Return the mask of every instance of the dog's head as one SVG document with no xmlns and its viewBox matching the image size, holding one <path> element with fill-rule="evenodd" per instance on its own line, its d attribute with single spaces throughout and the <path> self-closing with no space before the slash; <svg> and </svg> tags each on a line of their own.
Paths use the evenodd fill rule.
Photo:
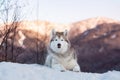
<svg viewBox="0 0 120 80">
<path fill-rule="evenodd" d="M 66 52 L 70 46 L 70 43 L 68 39 L 68 31 L 66 30 L 63 32 L 57 32 L 53 29 L 51 33 L 50 46 L 50 47 L 55 53 L 59 53 L 62 54 Z"/>
</svg>

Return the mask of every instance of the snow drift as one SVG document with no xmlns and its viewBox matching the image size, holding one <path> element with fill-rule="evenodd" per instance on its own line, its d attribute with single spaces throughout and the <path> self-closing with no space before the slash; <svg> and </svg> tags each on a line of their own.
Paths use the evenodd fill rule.
<svg viewBox="0 0 120 80">
<path fill-rule="evenodd" d="M 36 64 L 22 64 L 7 62 L 1 62 L 0 65 L 0 80 L 120 80 L 120 72 L 118 71 L 110 71 L 102 74 L 94 73 L 89 73 L 79 72 L 79 73 L 67 71 L 68 72 L 62 72 L 55 70 L 51 69 L 47 67 Z"/>
</svg>

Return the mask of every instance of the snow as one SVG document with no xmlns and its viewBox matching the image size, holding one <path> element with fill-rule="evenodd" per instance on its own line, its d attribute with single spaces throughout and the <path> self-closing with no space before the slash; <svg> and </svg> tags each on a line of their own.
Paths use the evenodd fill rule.
<svg viewBox="0 0 120 80">
<path fill-rule="evenodd" d="M 34 64 L 21 64 L 17 63 L 5 62 L 0 62 L 0 80 L 120 80 L 120 71 L 109 71 L 105 73 L 101 74 L 97 73 L 93 73 L 81 72 L 77 73 L 79 72 L 73 72 L 69 71 L 65 72 L 60 72 L 60 71 L 49 68 L 42 65 Z"/>
</svg>

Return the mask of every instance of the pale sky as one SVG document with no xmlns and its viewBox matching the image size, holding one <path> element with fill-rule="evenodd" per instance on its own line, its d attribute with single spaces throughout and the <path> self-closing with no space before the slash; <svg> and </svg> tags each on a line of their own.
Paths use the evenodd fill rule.
<svg viewBox="0 0 120 80">
<path fill-rule="evenodd" d="M 24 15 L 28 16 L 25 18 L 28 20 L 33 20 L 37 19 L 42 20 L 46 20 L 51 22 L 62 23 L 68 23 L 84 20 L 89 18 L 101 16 L 111 18 L 118 20 L 120 20 L 120 0 L 39 0 L 37 3 L 37 0 L 24 0 L 29 3 L 28 4 L 27 8 L 23 9 L 22 12 L 27 11 L 24 13 L 28 13 Z M 23 0 L 19 1 L 21 2 L 25 1 Z M 39 6 L 36 5 L 39 4 Z"/>
<path fill-rule="evenodd" d="M 36 18 L 35 16 L 40 17 L 38 18 L 41 20 L 45 20 L 53 22 L 62 23 L 67 23 L 74 22 L 82 20 L 89 18 L 100 16 L 102 16 L 115 19 L 120 20 L 120 0 L 39 0 L 39 15 L 37 16 L 36 13 L 37 8 L 35 7 L 37 2 L 34 3 L 34 6 L 32 1 L 31 6 L 34 7 L 33 12 L 30 13 L 34 15 L 31 15 L 30 18 Z M 34 0 L 36 1 L 38 0 Z"/>
</svg>

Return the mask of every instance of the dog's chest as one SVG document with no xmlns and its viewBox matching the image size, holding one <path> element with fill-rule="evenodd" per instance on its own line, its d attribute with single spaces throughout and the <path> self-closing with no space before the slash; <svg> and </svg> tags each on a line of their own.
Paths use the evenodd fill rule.
<svg viewBox="0 0 120 80">
<path fill-rule="evenodd" d="M 60 56 L 52 54 L 53 58 L 60 62 L 60 63 L 65 62 L 67 62 L 72 59 L 72 56 L 71 55 L 67 56 Z"/>
<path fill-rule="evenodd" d="M 75 66 L 76 62 L 73 56 L 71 55 L 70 55 L 66 57 L 62 57 L 56 56 L 54 55 L 53 57 L 57 62 L 61 64 L 67 69 L 71 69 Z"/>
</svg>

